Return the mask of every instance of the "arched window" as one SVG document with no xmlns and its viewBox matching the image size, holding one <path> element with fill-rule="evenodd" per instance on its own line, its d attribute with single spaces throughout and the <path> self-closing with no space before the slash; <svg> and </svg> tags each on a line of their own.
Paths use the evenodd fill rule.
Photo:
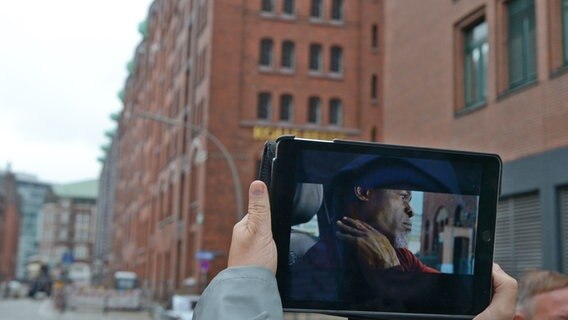
<svg viewBox="0 0 568 320">
<path fill-rule="evenodd" d="M 268 38 L 265 38 L 261 40 L 260 47 L 259 64 L 260 66 L 271 67 L 273 62 L 273 40 Z"/>
<path fill-rule="evenodd" d="M 308 123 L 317 124 L 321 123 L 321 99 L 318 97 L 313 96 L 309 98 L 308 103 Z"/>
</svg>

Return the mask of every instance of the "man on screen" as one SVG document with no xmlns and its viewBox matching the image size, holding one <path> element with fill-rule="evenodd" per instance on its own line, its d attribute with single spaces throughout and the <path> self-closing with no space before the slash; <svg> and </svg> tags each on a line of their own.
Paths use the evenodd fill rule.
<svg viewBox="0 0 568 320">
<path fill-rule="evenodd" d="M 384 270 L 392 268 L 402 271 L 411 271 L 437 273 L 438 271 L 425 265 L 408 250 L 408 236 L 412 228 L 412 219 L 414 212 L 410 205 L 412 194 L 410 190 L 382 189 L 365 188 L 357 186 L 352 189 L 356 199 L 347 205 L 347 215 L 337 221 L 337 237 L 356 248 L 359 264 L 367 270 Z"/>
</svg>

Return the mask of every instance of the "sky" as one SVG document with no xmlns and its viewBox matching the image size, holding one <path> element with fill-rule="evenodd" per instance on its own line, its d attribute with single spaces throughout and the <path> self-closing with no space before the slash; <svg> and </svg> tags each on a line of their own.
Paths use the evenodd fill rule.
<svg viewBox="0 0 568 320">
<path fill-rule="evenodd" d="M 152 0 L 100 0 L 94 1 L 78 0 L 19 0 L 3 2 L 0 12 L 0 170 L 5 170 L 10 162 L 12 171 L 36 175 L 40 181 L 52 183 L 67 183 L 88 179 L 98 178 L 102 166 L 96 159 L 104 154 L 100 147 L 110 141 L 103 133 L 115 127 L 115 123 L 109 118 L 110 114 L 121 110 L 122 106 L 117 93 L 123 88 L 127 75 L 126 65 L 133 57 L 135 48 L 142 38 L 137 25 L 146 18 Z"/>
</svg>

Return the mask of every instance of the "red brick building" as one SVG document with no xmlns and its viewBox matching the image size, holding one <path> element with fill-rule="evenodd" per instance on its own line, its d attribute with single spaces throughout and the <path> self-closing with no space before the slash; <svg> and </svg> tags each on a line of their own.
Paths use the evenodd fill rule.
<svg viewBox="0 0 568 320">
<path fill-rule="evenodd" d="M 226 159 L 204 131 L 219 139 L 228 150 L 238 169 L 245 206 L 248 184 L 255 178 L 264 140 L 287 133 L 314 138 L 342 138 L 364 140 L 382 140 L 382 93 L 382 1 L 372 0 L 341 1 L 335 0 L 293 1 L 288 0 L 248 1 L 175 1 L 157 0 L 151 6 L 147 21 L 140 26 L 144 38 L 136 50 L 123 96 L 124 106 L 119 123 L 118 177 L 116 197 L 112 270 L 133 270 L 141 277 L 143 285 L 152 288 L 159 298 L 164 298 L 185 284 L 197 283 L 188 290 L 199 291 L 226 263 L 232 227 L 243 212 L 237 212 L 234 183 Z M 174 120 L 175 124 L 151 120 L 156 114 Z"/>
<path fill-rule="evenodd" d="M 504 161 L 502 196 L 498 210 L 495 258 L 505 270 L 519 276 L 526 268 L 543 268 L 568 271 L 568 134 L 568 0 L 456 0 L 452 1 L 384 1 L 385 24 L 383 136 L 386 143 L 405 144 L 491 152 L 500 154 Z"/>
<path fill-rule="evenodd" d="M 20 226 L 20 221 L 19 200 L 15 176 L 9 171 L 0 176 L 0 281 L 15 279 L 16 275 L 17 258 L 18 250 L 18 241 Z"/>
</svg>

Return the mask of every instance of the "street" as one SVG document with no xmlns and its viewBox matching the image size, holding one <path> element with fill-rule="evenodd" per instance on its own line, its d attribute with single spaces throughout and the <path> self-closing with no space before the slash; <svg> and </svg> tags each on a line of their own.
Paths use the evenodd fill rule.
<svg viewBox="0 0 568 320">
<path fill-rule="evenodd" d="M 146 320 L 150 319 L 148 312 L 111 312 L 104 314 L 99 310 L 85 310 L 67 311 L 63 313 L 58 312 L 53 308 L 51 299 L 41 299 L 33 300 L 25 298 L 19 299 L 10 299 L 6 300 L 0 299 L 0 320 L 26 320 L 30 319 L 51 320 L 64 320 L 68 319 L 85 320 Z"/>
</svg>

